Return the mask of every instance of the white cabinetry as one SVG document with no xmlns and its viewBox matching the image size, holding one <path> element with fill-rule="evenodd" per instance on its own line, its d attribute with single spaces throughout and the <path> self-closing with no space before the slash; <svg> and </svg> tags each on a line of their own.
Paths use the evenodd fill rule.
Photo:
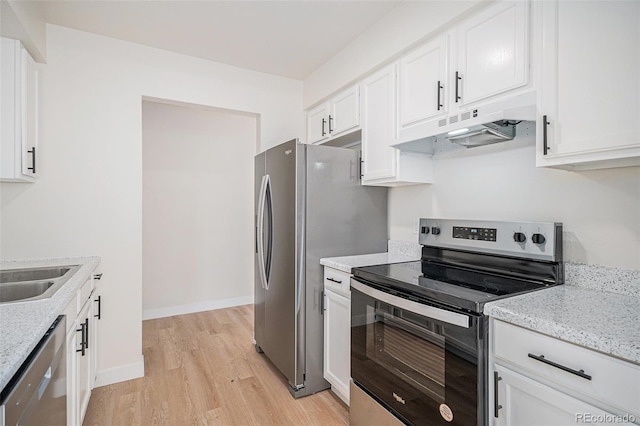
<svg viewBox="0 0 640 426">
<path fill-rule="evenodd" d="M 1 38 L 1 53 L 0 69 L 2 94 L 0 111 L 1 119 L 0 162 L 0 181 L 33 182 L 37 176 L 38 114 L 38 70 L 35 62 L 19 40 Z"/>
<path fill-rule="evenodd" d="M 324 366 L 323 371 L 325 379 L 330 382 L 332 391 L 342 399 L 349 406 L 350 357 L 350 274 L 327 267 L 324 267 Z"/>
<path fill-rule="evenodd" d="M 598 418 L 606 419 L 608 415 L 612 420 L 614 415 L 587 403 L 498 365 L 495 370 L 499 378 L 499 401 L 502 406 L 495 424 L 501 426 L 509 426 L 513 425 L 524 426 L 562 426 L 579 423 L 594 423 L 589 419 Z M 614 424 L 611 422 L 599 422 L 596 424 Z"/>
<path fill-rule="evenodd" d="M 461 128 L 506 119 L 535 120 L 535 95 L 531 73 L 530 1 L 519 1 L 500 1 L 470 17 L 444 34 L 402 57 L 400 63 L 399 119 L 398 141 L 402 150 L 427 152 L 433 149 L 428 138 Z"/>
<path fill-rule="evenodd" d="M 584 416 L 600 417 L 605 420 L 598 424 L 614 424 L 614 416 L 631 416 L 640 421 L 640 366 L 526 329 L 492 319 L 490 331 L 492 343 L 490 385 L 490 417 L 496 425 L 563 425 L 573 423 L 590 423 Z"/>
<path fill-rule="evenodd" d="M 425 45 L 418 48 L 400 59 L 399 64 L 399 124 L 401 128 L 413 125 L 420 121 L 444 115 L 448 109 L 447 83 L 448 67 L 448 36 L 442 36 Z"/>
<path fill-rule="evenodd" d="M 433 182 L 431 156 L 420 153 L 403 153 L 390 146 L 396 141 L 397 103 L 397 65 L 395 63 L 382 69 L 365 79 L 362 84 L 362 184 L 367 185 L 395 186 L 419 183 L 429 183 Z"/>
<path fill-rule="evenodd" d="M 67 321 L 67 424 L 72 426 L 81 425 L 85 416 L 92 390 L 95 382 L 97 353 L 97 325 L 99 305 L 95 302 L 96 288 L 93 280 L 102 274 L 98 274 L 97 276 L 93 276 L 86 281 L 66 308 L 65 313 Z"/>
<path fill-rule="evenodd" d="M 537 165 L 576 169 L 591 169 L 635 165 L 640 164 L 640 1 L 596 1 L 584 2 L 562 1 L 542 1 L 542 79 L 539 91 L 537 129 Z"/>
<path fill-rule="evenodd" d="M 333 96 L 329 101 L 318 106 L 308 111 L 307 116 L 307 142 L 314 144 L 329 140 L 347 133 L 349 131 L 356 131 L 360 124 L 359 85 L 355 85 Z"/>
<path fill-rule="evenodd" d="M 529 56 L 529 3 L 525 1 L 502 1 L 462 23 L 455 33 L 457 50 L 455 54 L 456 63 L 452 67 L 452 100 L 454 104 L 468 105 L 522 86 L 528 84 Z"/>
</svg>

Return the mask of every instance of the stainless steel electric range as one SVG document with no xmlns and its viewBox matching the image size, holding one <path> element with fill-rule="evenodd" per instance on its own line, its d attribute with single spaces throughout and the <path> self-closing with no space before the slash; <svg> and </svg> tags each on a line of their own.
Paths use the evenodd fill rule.
<svg viewBox="0 0 640 426">
<path fill-rule="evenodd" d="M 351 420 L 355 426 L 388 416 L 395 422 L 413 425 L 488 425 L 487 394 L 488 321 L 483 314 L 484 303 L 562 284 L 564 280 L 562 257 L 562 227 L 561 223 L 471 221 L 463 220 L 421 219 L 419 241 L 423 247 L 421 261 L 354 268 L 351 283 Z"/>
</svg>

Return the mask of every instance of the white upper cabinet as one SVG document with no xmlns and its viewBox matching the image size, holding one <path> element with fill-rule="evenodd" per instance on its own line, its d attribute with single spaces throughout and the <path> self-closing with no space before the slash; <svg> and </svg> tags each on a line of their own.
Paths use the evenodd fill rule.
<svg viewBox="0 0 640 426">
<path fill-rule="evenodd" d="M 397 103 L 397 64 L 395 63 L 384 68 L 365 79 L 362 84 L 362 183 L 366 185 L 387 186 L 396 186 L 432 182 L 432 162 L 430 155 L 419 153 L 403 153 L 390 146 L 396 141 Z"/>
<path fill-rule="evenodd" d="M 538 102 L 537 139 L 537 165 L 576 169 L 591 169 L 635 165 L 640 164 L 640 2 L 636 1 L 546 1 L 541 3 L 542 48 L 541 63 L 542 73 Z"/>
<path fill-rule="evenodd" d="M 398 138 L 397 146 L 402 150 L 429 152 L 428 138 L 462 128 L 499 120 L 534 120 L 536 99 L 531 74 L 531 38 L 530 34 L 531 4 L 528 0 L 516 1 L 503 1 L 495 3 L 450 29 L 444 34 L 402 57 L 400 63 Z"/>
<path fill-rule="evenodd" d="M 312 109 L 307 112 L 307 142 L 312 144 L 324 142 L 347 133 L 358 129 L 360 124 L 360 89 L 359 85 L 355 85 L 337 94 L 328 101 Z"/>
<path fill-rule="evenodd" d="M 458 105 L 467 105 L 528 84 L 529 56 L 529 3 L 525 1 L 504 1 L 498 3 L 461 24 L 455 33 L 457 51 L 455 57 L 457 61 L 452 68 L 453 102 Z"/>
<path fill-rule="evenodd" d="M 355 85 L 333 97 L 330 101 L 330 113 L 328 123 L 328 128 L 330 136 L 337 136 L 342 134 L 349 130 L 357 128 L 360 124 L 360 85 Z"/>
<path fill-rule="evenodd" d="M 317 143 L 329 138 L 328 126 L 329 106 L 326 102 L 312 109 L 307 112 L 307 143 Z"/>
<path fill-rule="evenodd" d="M 399 60 L 399 123 L 401 128 L 410 126 L 420 121 L 444 115 L 448 109 L 447 83 L 448 67 L 448 36 L 442 36 L 413 51 Z"/>
<path fill-rule="evenodd" d="M 381 178 L 393 178 L 396 173 L 396 162 L 397 150 L 388 146 L 395 139 L 396 93 L 396 65 L 394 64 L 385 68 L 364 80 L 363 84 L 362 109 L 363 114 L 362 119 L 362 165 L 363 183 Z"/>
<path fill-rule="evenodd" d="M 0 177 L 0 181 L 34 182 L 38 171 L 37 157 L 38 133 L 38 71 L 36 63 L 19 40 L 2 38 L 0 52 L 1 56 L 0 67 L 2 95 L 1 102 Z"/>
</svg>

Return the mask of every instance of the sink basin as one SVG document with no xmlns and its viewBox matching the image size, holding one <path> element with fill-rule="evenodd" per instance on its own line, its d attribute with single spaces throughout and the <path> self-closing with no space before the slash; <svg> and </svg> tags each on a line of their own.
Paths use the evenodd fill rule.
<svg viewBox="0 0 640 426">
<path fill-rule="evenodd" d="M 69 279 L 76 271 L 80 269 L 80 265 L 65 265 L 67 266 L 51 267 L 29 268 L 5 270 L 0 271 L 0 304 L 16 302 L 22 302 L 39 300 L 52 297 Z"/>
<path fill-rule="evenodd" d="M 0 271 L 0 283 L 4 283 L 28 281 L 45 280 L 62 277 L 71 270 L 71 266 L 66 266 L 62 267 L 46 267 L 40 268 L 18 269 Z"/>
<path fill-rule="evenodd" d="M 37 281 L 33 282 L 0 283 L 0 303 L 16 301 L 37 297 L 43 294 L 55 284 L 53 281 Z"/>
</svg>

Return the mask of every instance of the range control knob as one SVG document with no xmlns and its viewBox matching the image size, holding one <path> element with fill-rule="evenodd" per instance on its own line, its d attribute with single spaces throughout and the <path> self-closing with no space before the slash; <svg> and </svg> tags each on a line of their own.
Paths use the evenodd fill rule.
<svg viewBox="0 0 640 426">
<path fill-rule="evenodd" d="M 532 242 L 536 244 L 544 244 L 546 240 L 543 234 L 535 233 L 532 236 Z"/>
<path fill-rule="evenodd" d="M 514 241 L 520 243 L 524 243 L 526 240 L 527 239 L 525 234 L 521 232 L 515 232 L 513 236 Z"/>
<path fill-rule="evenodd" d="M 434 235 L 439 235 L 440 233 L 440 228 L 436 227 L 432 227 L 431 229 L 431 233 Z"/>
</svg>

